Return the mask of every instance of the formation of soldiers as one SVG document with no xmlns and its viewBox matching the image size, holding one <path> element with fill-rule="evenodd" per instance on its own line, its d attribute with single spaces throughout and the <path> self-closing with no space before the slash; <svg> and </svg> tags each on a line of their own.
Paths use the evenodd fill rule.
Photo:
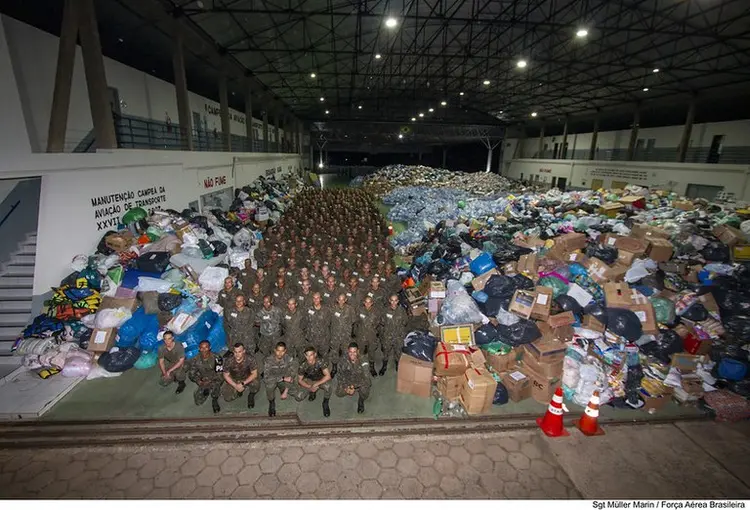
<svg viewBox="0 0 750 510">
<path fill-rule="evenodd" d="M 257 270 L 248 259 L 243 270 L 234 271 L 225 281 L 217 301 L 223 308 L 228 351 L 225 359 L 211 352 L 207 343 L 200 344 L 200 355 L 187 363 L 187 377 L 198 385 L 194 402 L 200 406 L 211 396 L 214 413 L 220 411 L 219 396 L 229 401 L 247 392 L 248 407 L 254 407 L 254 399 L 261 386 L 260 368 L 269 404 L 269 416 L 275 416 L 275 397 L 315 400 L 319 389 L 323 392 L 323 415 L 330 416 L 329 400 L 334 389 L 338 397 L 358 395 L 358 413 L 364 412 L 364 403 L 369 395 L 372 377 L 385 374 L 391 359 L 397 367 L 408 319 L 397 294 L 402 284 L 392 265 L 393 251 L 387 240 L 388 227 L 369 194 L 362 190 L 310 190 L 299 192 L 279 223 L 268 229 L 254 253 Z M 164 382 L 178 381 L 178 393 L 184 390 L 184 374 L 181 383 L 173 371 L 165 376 L 174 364 L 160 362 Z M 379 347 L 383 352 L 383 366 L 376 372 L 374 354 Z M 178 355 L 167 352 L 165 358 L 173 359 Z"/>
</svg>

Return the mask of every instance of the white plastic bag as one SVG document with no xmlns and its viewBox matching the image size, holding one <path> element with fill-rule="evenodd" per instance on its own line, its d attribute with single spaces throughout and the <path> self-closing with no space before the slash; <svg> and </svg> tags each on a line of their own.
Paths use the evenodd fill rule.
<svg viewBox="0 0 750 510">
<path fill-rule="evenodd" d="M 110 309 L 102 309 L 97 312 L 95 324 L 97 329 L 119 328 L 121 325 L 132 317 L 132 313 L 128 308 L 120 307 L 122 308 Z"/>
<path fill-rule="evenodd" d="M 144 292 L 153 291 L 161 293 L 164 293 L 169 291 L 171 287 L 171 283 L 167 281 L 163 280 L 159 278 L 143 277 L 138 277 L 138 285 L 135 290 L 139 292 Z"/>
<path fill-rule="evenodd" d="M 188 329 L 197 322 L 197 318 L 188 314 L 183 312 L 175 316 L 168 322 L 167 327 L 172 332 L 176 335 L 180 335 Z"/>
<path fill-rule="evenodd" d="M 88 264 L 88 255 L 79 254 L 74 257 L 71 262 L 71 268 L 75 271 L 79 272 L 86 268 Z"/>
<path fill-rule="evenodd" d="M 111 378 L 120 376 L 124 372 L 118 372 L 114 373 L 106 370 L 97 364 L 92 364 L 89 372 L 87 376 L 86 375 L 86 380 L 91 380 L 99 378 Z"/>
<path fill-rule="evenodd" d="M 482 322 L 484 324 L 488 323 L 489 319 L 480 311 L 476 303 L 467 292 L 464 286 L 458 280 L 448 280 L 446 288 L 446 297 L 442 305 L 441 314 L 445 325 Z"/>
<path fill-rule="evenodd" d="M 470 283 L 474 279 L 474 275 L 470 272 L 465 272 L 461 274 L 459 281 L 462 285 L 466 285 Z"/>
<path fill-rule="evenodd" d="M 216 267 L 206 267 L 201 273 L 199 277 L 199 283 L 202 289 L 208 291 L 220 291 L 223 287 L 224 281 L 228 276 L 228 271 L 226 268 Z"/>
<path fill-rule="evenodd" d="M 62 371 L 61 370 L 61 375 L 65 377 L 87 377 L 92 369 L 92 363 L 91 359 L 87 359 L 80 357 L 75 357 L 71 358 L 68 358 Z"/>
<path fill-rule="evenodd" d="M 249 251 L 243 251 L 232 249 L 230 249 L 229 258 L 230 266 L 235 268 L 244 269 L 245 265 L 245 260 L 249 259 L 251 255 Z"/>
<path fill-rule="evenodd" d="M 597 382 L 600 378 L 600 371 L 594 364 L 581 364 L 579 368 L 579 380 L 575 390 L 574 402 L 582 406 L 586 406 L 589 402 L 593 393 L 598 387 Z"/>
<path fill-rule="evenodd" d="M 636 259 L 633 263 L 629 270 L 626 273 L 624 279 L 627 283 L 634 283 L 649 275 L 651 270 L 656 270 L 657 268 L 655 262 L 650 259 Z"/>
</svg>

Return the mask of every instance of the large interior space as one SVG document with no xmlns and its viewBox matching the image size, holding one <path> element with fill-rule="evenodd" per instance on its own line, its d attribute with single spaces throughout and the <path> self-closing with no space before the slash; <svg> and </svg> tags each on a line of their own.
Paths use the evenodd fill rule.
<svg viewBox="0 0 750 510">
<path fill-rule="evenodd" d="M 548 506 L 563 498 L 594 508 L 653 508 L 692 503 L 742 509 L 750 498 L 750 13 L 746 0 L 384 0 L 258 2 L 254 0 L 41 0 L 0 2 L 0 449 L 0 497 L 11 509 L 35 500 L 207 500 L 275 500 L 269 506 L 291 500 L 412 500 L 421 506 L 505 499 L 524 506 Z"/>
</svg>

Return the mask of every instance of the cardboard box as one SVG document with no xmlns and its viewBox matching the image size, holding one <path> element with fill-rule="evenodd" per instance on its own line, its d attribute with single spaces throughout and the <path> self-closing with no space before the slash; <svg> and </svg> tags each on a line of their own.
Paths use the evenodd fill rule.
<svg viewBox="0 0 750 510">
<path fill-rule="evenodd" d="M 550 318 L 551 306 L 553 299 L 553 289 L 545 286 L 538 286 L 534 289 L 536 294 L 530 317 L 535 320 L 546 321 Z"/>
<path fill-rule="evenodd" d="M 592 279 L 598 283 L 603 283 L 607 281 L 607 277 L 606 274 L 609 269 L 609 267 L 606 263 L 596 257 L 592 257 L 588 259 L 585 265 L 589 275 Z"/>
<path fill-rule="evenodd" d="M 617 263 L 627 267 L 631 266 L 636 257 L 636 254 L 625 250 L 618 250 L 618 256 Z"/>
<path fill-rule="evenodd" d="M 483 351 L 478 348 L 470 348 L 470 362 L 472 367 L 477 368 L 485 368 L 486 362 L 486 358 L 484 355 Z"/>
<path fill-rule="evenodd" d="M 646 202 L 644 197 L 640 196 L 636 196 L 628 195 L 629 196 L 624 196 L 619 199 L 618 202 L 626 206 L 630 206 L 634 208 L 638 208 L 641 209 L 645 208 Z"/>
<path fill-rule="evenodd" d="M 527 375 L 518 370 L 512 371 L 502 375 L 501 380 L 508 392 L 510 401 L 519 402 L 529 398 L 531 395 L 531 381 Z"/>
<path fill-rule="evenodd" d="M 506 275 L 511 276 L 518 274 L 519 270 L 518 272 L 517 262 L 508 262 L 501 267 L 502 272 Z"/>
<path fill-rule="evenodd" d="M 397 375 L 397 384 L 396 391 L 399 393 L 411 394 L 425 398 L 431 397 L 431 391 L 433 368 L 433 363 L 423 361 L 405 354 L 401 355 Z"/>
<path fill-rule="evenodd" d="M 446 297 L 446 289 L 444 283 L 440 282 L 431 282 L 429 292 L 429 298 L 432 299 L 438 298 L 443 299 Z"/>
<path fill-rule="evenodd" d="M 405 289 L 405 294 L 407 302 L 410 306 L 424 304 L 425 300 L 425 296 L 417 288 L 413 287 L 411 288 Z"/>
<path fill-rule="evenodd" d="M 99 310 L 108 309 L 125 308 L 133 312 L 138 308 L 139 304 L 137 297 L 127 298 L 121 298 L 106 296 L 104 296 L 99 307 Z"/>
<path fill-rule="evenodd" d="M 441 326 L 439 338 L 443 342 L 449 344 L 460 344 L 466 346 L 474 346 L 475 344 L 474 331 L 475 329 L 473 324 L 461 324 L 459 325 L 455 325 Z"/>
<path fill-rule="evenodd" d="M 562 377 L 564 358 L 552 359 L 538 359 L 533 349 L 528 345 L 526 345 L 521 348 L 523 354 L 520 361 L 522 367 L 525 369 L 527 368 L 533 372 L 547 377 L 560 378 Z"/>
<path fill-rule="evenodd" d="M 567 252 L 565 260 L 566 262 L 584 264 L 588 258 L 586 255 L 579 251 Z"/>
<path fill-rule="evenodd" d="M 594 317 L 590 315 L 584 315 L 581 322 L 583 328 L 585 328 L 595 332 L 604 333 L 605 329 L 605 325 L 599 321 Z"/>
<path fill-rule="evenodd" d="M 472 281 L 472 285 L 475 290 L 480 291 L 484 289 L 487 282 L 491 276 L 496 275 L 500 275 L 500 273 L 494 268 L 476 277 Z"/>
<path fill-rule="evenodd" d="M 609 267 L 605 274 L 605 275 L 610 282 L 622 282 L 624 279 L 626 274 L 630 267 L 631 266 L 627 266 L 617 263 L 614 265 Z"/>
<path fill-rule="evenodd" d="M 471 368 L 464 373 L 464 381 L 461 390 L 461 401 L 468 415 L 478 415 L 487 413 L 491 408 L 497 386 L 497 383 L 487 369 L 481 368 Z"/>
<path fill-rule="evenodd" d="M 516 354 L 514 350 L 509 353 L 504 355 L 496 354 L 492 354 L 484 350 L 484 354 L 486 359 L 486 366 L 499 374 L 508 371 L 515 362 L 516 360 Z"/>
<path fill-rule="evenodd" d="M 549 404 L 557 388 L 561 386 L 561 376 L 548 377 L 542 374 L 537 373 L 530 369 L 529 365 L 525 365 L 524 372 L 530 380 L 530 390 L 532 399 L 541 404 Z"/>
<path fill-rule="evenodd" d="M 610 247 L 616 247 L 616 243 L 618 239 L 622 237 L 622 236 L 615 234 L 609 233 L 605 233 L 599 240 L 602 245 Z"/>
<path fill-rule="evenodd" d="M 536 253 L 529 254 L 523 255 L 519 258 L 517 265 L 517 273 L 525 273 L 533 279 L 538 278 L 538 262 Z"/>
<path fill-rule="evenodd" d="M 437 381 L 437 390 L 444 399 L 450 401 L 455 401 L 459 399 L 464 379 L 464 375 L 458 376 L 449 376 L 439 377 Z"/>
<path fill-rule="evenodd" d="M 527 319 L 530 318 L 535 302 L 536 294 L 533 292 L 522 290 L 516 290 L 513 295 L 508 310 L 509 311 Z"/>
<path fill-rule="evenodd" d="M 653 238 L 650 244 L 649 257 L 656 262 L 666 262 L 671 259 L 674 249 L 672 243 L 665 239 L 657 238 Z"/>
<path fill-rule="evenodd" d="M 632 293 L 632 289 L 625 283 L 607 283 L 603 286 L 606 305 L 609 307 L 621 308 L 626 307 L 634 303 L 631 297 Z"/>
<path fill-rule="evenodd" d="M 743 232 L 736 228 L 726 225 L 715 226 L 712 232 L 720 241 L 731 248 L 740 243 L 745 244 L 746 242 L 746 238 Z"/>
<path fill-rule="evenodd" d="M 610 218 L 615 218 L 620 211 L 624 209 L 624 207 L 622 204 L 614 202 L 607 202 L 602 204 L 599 210 L 599 214 L 605 215 Z"/>
<path fill-rule="evenodd" d="M 684 353 L 676 353 L 672 355 L 671 362 L 671 366 L 680 370 L 682 374 L 694 373 L 698 366 L 706 361 L 706 357 L 702 355 L 695 355 Z"/>
<path fill-rule="evenodd" d="M 535 341 L 524 346 L 526 350 L 525 352 L 529 353 L 535 357 L 538 362 L 546 362 L 563 361 L 567 347 L 565 343 L 554 339 L 549 336 L 543 336 L 542 338 Z"/>
<path fill-rule="evenodd" d="M 582 250 L 586 247 L 587 241 L 587 235 L 580 233 L 569 233 L 555 238 L 555 246 L 558 246 L 565 251 L 570 252 L 577 250 Z"/>
<path fill-rule="evenodd" d="M 547 322 L 552 329 L 573 324 L 577 321 L 572 311 L 567 311 L 559 314 L 551 315 L 547 321 Z"/>
<path fill-rule="evenodd" d="M 626 308 L 634 312 L 641 322 L 643 333 L 648 334 L 658 335 L 659 333 L 655 317 L 654 309 L 650 302 L 645 303 L 647 304 L 630 305 Z"/>
<path fill-rule="evenodd" d="M 693 283 L 698 283 L 699 281 L 698 277 L 698 273 L 703 270 L 703 265 L 697 265 L 691 266 L 683 278 L 688 282 Z"/>
<path fill-rule="evenodd" d="M 732 257 L 734 261 L 750 261 L 750 245 L 746 245 L 737 245 L 733 247 L 732 253 Z"/>
<path fill-rule="evenodd" d="M 672 202 L 672 207 L 685 211 L 691 211 L 695 209 L 695 208 L 692 202 L 688 201 L 678 201 L 676 200 Z"/>
<path fill-rule="evenodd" d="M 100 353 L 107 352 L 114 346 L 117 338 L 117 328 L 111 328 L 101 329 L 97 328 L 93 330 L 90 338 L 87 351 L 91 352 Z"/>
<path fill-rule="evenodd" d="M 635 224 L 631 230 L 632 236 L 638 238 L 638 239 L 649 240 L 655 237 L 669 239 L 670 235 L 667 231 L 661 228 L 643 224 Z"/>
<path fill-rule="evenodd" d="M 434 363 L 435 374 L 439 376 L 457 376 L 462 374 L 471 366 L 471 353 L 467 346 L 459 345 L 452 345 L 441 342 L 437 345 L 434 357 Z"/>
<path fill-rule="evenodd" d="M 682 389 L 690 395 L 697 396 L 702 396 L 703 392 L 703 383 L 701 377 L 696 374 L 688 374 L 682 376 Z"/>
<path fill-rule="evenodd" d="M 644 401 L 644 405 L 641 409 L 647 412 L 657 411 L 665 407 L 672 400 L 673 390 L 666 386 L 664 392 L 660 395 L 649 395 L 642 391 L 640 397 Z"/>
<path fill-rule="evenodd" d="M 648 248 L 648 243 L 641 239 L 633 237 L 620 237 L 615 242 L 615 248 L 629 252 L 637 256 L 644 255 Z"/>
<path fill-rule="evenodd" d="M 711 293 L 707 293 L 699 296 L 698 300 L 706 309 L 710 314 L 719 314 L 720 310 L 718 305 L 715 299 Z"/>
</svg>

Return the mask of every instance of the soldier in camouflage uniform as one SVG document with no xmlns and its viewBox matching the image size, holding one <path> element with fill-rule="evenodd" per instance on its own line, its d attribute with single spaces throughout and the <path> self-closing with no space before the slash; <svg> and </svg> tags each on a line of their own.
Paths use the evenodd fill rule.
<svg viewBox="0 0 750 510">
<path fill-rule="evenodd" d="M 297 373 L 298 367 L 297 361 L 294 357 L 287 353 L 287 348 L 285 342 L 281 341 L 276 344 L 274 353 L 266 358 L 264 362 L 264 379 L 266 392 L 269 402 L 268 416 L 273 418 L 276 414 L 275 403 L 275 393 L 277 389 L 281 392 L 281 399 L 285 400 L 294 381 L 294 378 Z"/>
<path fill-rule="evenodd" d="M 366 290 L 365 296 L 372 298 L 375 307 L 381 309 L 385 307 L 388 294 L 387 294 L 386 290 L 381 284 L 381 278 L 377 275 L 373 275 L 369 281 L 369 285 Z"/>
<path fill-rule="evenodd" d="M 332 377 L 335 377 L 337 370 L 337 363 L 342 354 L 351 341 L 352 330 L 354 322 L 356 318 L 354 309 L 347 301 L 347 295 L 341 292 L 337 297 L 337 301 L 331 308 L 331 328 L 330 333 L 331 343 L 331 347 L 329 355 L 332 362 Z"/>
<path fill-rule="evenodd" d="M 303 307 L 312 302 L 312 297 L 314 293 L 310 280 L 305 279 L 301 281 L 300 289 L 297 294 L 296 299 L 299 307 Z"/>
<path fill-rule="evenodd" d="M 250 291 L 252 287 L 255 280 L 255 271 L 252 267 L 252 260 L 249 258 L 244 261 L 244 268 L 240 272 L 239 277 L 239 281 L 238 285 L 243 294 L 247 295 Z"/>
<path fill-rule="evenodd" d="M 251 354 L 247 353 L 243 344 L 238 343 L 233 346 L 231 351 L 232 355 L 225 359 L 223 372 L 224 384 L 222 387 L 221 393 L 225 401 L 229 402 L 241 397 L 246 390 L 248 392 L 247 401 L 248 408 L 253 408 L 255 403 L 255 395 L 260 389 L 260 382 L 256 363 L 254 358 Z"/>
<path fill-rule="evenodd" d="M 161 373 L 159 384 L 164 387 L 168 386 L 175 381 L 178 383 L 176 393 L 179 394 L 183 392 L 186 386 L 185 381 L 185 370 L 184 366 L 186 358 L 184 348 L 182 344 L 175 341 L 174 334 L 170 331 L 166 331 L 163 335 L 164 344 L 158 348 L 158 363 Z"/>
<path fill-rule="evenodd" d="M 227 276 L 224 281 L 224 288 L 220 291 L 216 303 L 225 309 L 230 308 L 235 303 L 235 299 L 237 295 L 241 294 L 239 289 L 235 288 L 234 284 L 234 280 L 231 276 Z"/>
<path fill-rule="evenodd" d="M 287 302 L 287 306 L 284 312 L 282 324 L 283 341 L 284 341 L 290 354 L 297 359 L 301 359 L 302 349 L 305 344 L 305 335 L 307 314 L 299 309 L 295 298 L 290 298 Z"/>
<path fill-rule="evenodd" d="M 371 385 L 371 381 L 369 373 L 369 363 L 360 359 L 358 344 L 355 342 L 351 342 L 348 347 L 346 355 L 342 357 L 339 363 L 339 372 L 338 383 L 336 389 L 336 395 L 339 397 L 352 396 L 358 394 L 358 402 L 357 413 L 362 414 L 365 410 L 364 402 L 369 396 Z"/>
<path fill-rule="evenodd" d="M 344 290 L 344 286 L 337 284 L 335 277 L 333 275 L 329 275 L 326 281 L 325 287 L 320 291 L 321 295 L 322 301 L 327 305 L 333 304 L 337 298 L 338 294 Z"/>
<path fill-rule="evenodd" d="M 187 361 L 187 377 L 198 386 L 193 394 L 196 407 L 202 405 L 210 394 L 212 401 L 212 409 L 215 414 L 221 411 L 218 401 L 221 391 L 223 381 L 223 377 L 221 371 L 223 368 L 223 358 L 219 355 L 211 352 L 210 343 L 206 340 L 202 340 L 199 345 L 199 355 Z"/>
<path fill-rule="evenodd" d="M 346 294 L 348 303 L 354 307 L 359 307 L 362 303 L 366 294 L 366 290 L 364 286 L 360 285 L 357 276 L 350 276 L 348 282 L 348 286 L 345 292 Z"/>
<path fill-rule="evenodd" d="M 248 352 L 252 354 L 256 349 L 256 336 L 254 328 L 255 319 L 250 308 L 245 305 L 245 297 L 239 294 L 235 299 L 235 308 L 229 309 L 225 315 L 225 321 L 224 325 L 227 338 L 227 346 L 231 352 L 231 346 L 237 343 L 243 344 Z"/>
<path fill-rule="evenodd" d="M 296 291 L 287 285 L 285 277 L 278 277 L 275 285 L 271 293 L 273 297 L 273 302 L 284 306 L 288 299 L 296 294 Z"/>
<path fill-rule="evenodd" d="M 330 414 L 329 402 L 332 392 L 332 386 L 331 375 L 327 363 L 319 357 L 313 346 L 308 346 L 305 350 L 304 354 L 305 358 L 300 364 L 295 387 L 293 391 L 294 397 L 298 402 L 302 401 L 306 396 L 309 401 L 314 401 L 318 390 L 322 388 L 324 395 L 324 399 L 322 404 L 324 416 L 329 418 Z"/>
<path fill-rule="evenodd" d="M 354 334 L 358 345 L 362 346 L 364 355 L 369 363 L 369 369 L 372 377 L 377 377 L 375 366 L 374 352 L 379 344 L 378 337 L 378 331 L 380 327 L 382 314 L 381 309 L 375 306 L 372 298 L 368 296 L 364 300 L 363 306 L 359 307 L 354 326 Z"/>
<path fill-rule="evenodd" d="M 255 283 L 257 283 L 260 287 L 261 292 L 263 295 L 267 294 L 270 290 L 273 283 L 267 275 L 263 267 L 259 267 L 256 271 Z"/>
<path fill-rule="evenodd" d="M 261 287 L 258 282 L 253 282 L 249 289 L 244 295 L 246 299 L 246 306 L 250 309 L 254 316 L 257 311 L 262 307 L 263 299 L 263 295 Z"/>
<path fill-rule="evenodd" d="M 330 337 L 331 311 L 328 307 L 323 305 L 320 294 L 316 292 L 313 296 L 313 303 L 306 306 L 305 312 L 307 315 L 306 319 L 307 329 L 307 343 L 315 348 L 320 358 L 327 359 L 330 348 Z"/>
<path fill-rule="evenodd" d="M 397 371 L 398 369 L 398 361 L 400 357 L 403 346 L 403 340 L 406 334 L 406 329 L 408 317 L 404 309 L 400 306 L 397 294 L 392 294 L 389 299 L 389 305 L 385 309 L 381 317 L 380 334 L 381 332 L 381 346 L 383 354 L 383 365 L 379 373 L 382 377 L 387 369 L 389 359 L 393 359 Z"/>
<path fill-rule="evenodd" d="M 259 338 L 258 347 L 260 352 L 263 357 L 270 355 L 274 345 L 278 342 L 281 336 L 281 326 L 283 314 L 281 310 L 273 304 L 271 296 L 266 295 L 263 300 L 263 306 L 256 314 L 255 321 L 259 326 Z"/>
</svg>

